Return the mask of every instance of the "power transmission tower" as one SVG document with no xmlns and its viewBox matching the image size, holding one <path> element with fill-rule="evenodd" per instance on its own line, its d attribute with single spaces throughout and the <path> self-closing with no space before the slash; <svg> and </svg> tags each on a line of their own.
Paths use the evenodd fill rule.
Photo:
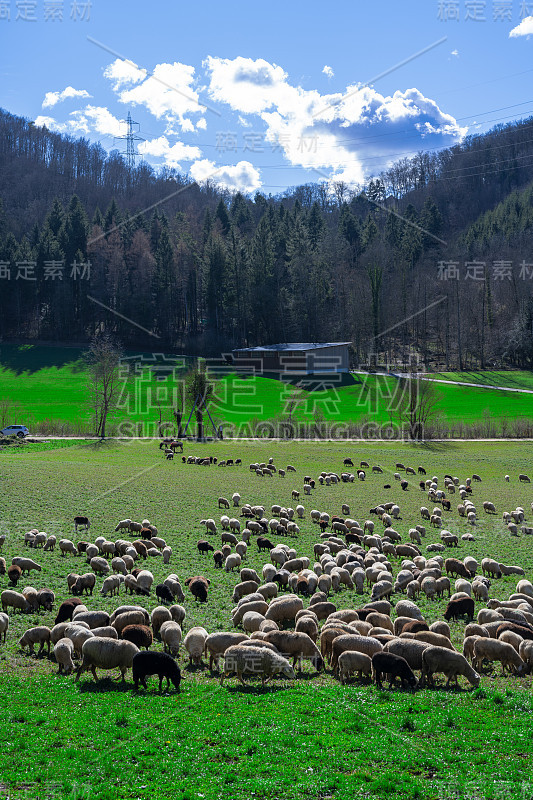
<svg viewBox="0 0 533 800">
<path fill-rule="evenodd" d="M 120 121 L 127 126 L 127 131 L 125 135 L 115 137 L 115 139 L 126 141 L 126 151 L 121 153 L 121 154 L 126 156 L 126 162 L 128 166 L 134 168 L 135 166 L 135 159 L 138 154 L 135 148 L 135 141 L 145 141 L 142 137 L 136 135 L 134 126 L 137 126 L 137 132 L 140 132 L 140 124 L 132 120 L 130 112 L 128 112 L 127 120 Z"/>
</svg>

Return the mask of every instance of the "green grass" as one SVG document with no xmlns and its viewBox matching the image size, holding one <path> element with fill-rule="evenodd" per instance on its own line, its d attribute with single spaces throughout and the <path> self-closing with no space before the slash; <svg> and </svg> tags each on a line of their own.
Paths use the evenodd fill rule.
<svg viewBox="0 0 533 800">
<path fill-rule="evenodd" d="M 484 384 L 495 388 L 502 387 L 533 390 L 533 371 L 507 370 L 489 370 L 485 371 L 442 372 L 431 376 L 438 380 L 448 380 L 466 383 Z"/>
<path fill-rule="evenodd" d="M 80 349 L 0 345 L 0 387 L 2 396 L 10 398 L 14 405 L 15 423 L 27 424 L 30 429 L 62 433 L 60 423 L 68 423 L 82 433 L 91 433 L 91 413 L 87 401 L 87 376 Z M 314 422 L 316 415 L 328 422 L 388 424 L 394 417 L 398 386 L 397 378 L 382 375 L 344 376 L 343 382 L 322 390 L 316 383 L 310 391 L 301 390 L 292 416 L 295 421 Z M 258 422 L 289 417 L 289 400 L 294 394 L 293 384 L 271 378 L 230 373 L 220 377 L 216 395 L 210 408 L 217 425 L 221 422 L 230 423 L 243 432 L 251 420 Z M 497 430 L 503 417 L 509 421 L 533 417 L 533 395 L 442 384 L 436 386 L 438 415 L 445 425 L 455 426 L 486 422 L 489 415 Z M 128 422 L 132 426 L 121 429 L 129 434 L 153 435 L 159 412 L 154 402 L 162 402 L 164 420 L 172 420 L 175 384 L 171 375 L 159 380 L 147 369 L 135 379 L 124 383 L 118 410 L 109 421 L 113 426 Z M 496 373 L 444 373 L 437 377 L 481 383 L 533 387 L 533 373 L 517 372 Z"/>
<path fill-rule="evenodd" d="M 131 678 L 122 686 L 113 673 L 98 680 L 58 676 L 52 660 L 32 658 L 18 649 L 18 638 L 29 626 L 52 623 L 56 612 L 27 615 L 12 614 L 7 644 L 0 646 L 0 791 L 13 798 L 207 798 L 290 800 L 362 798 L 406 798 L 529 797 L 531 777 L 531 678 L 502 678 L 499 666 L 483 675 L 480 690 L 447 691 L 442 687 L 410 694 L 397 690 L 380 692 L 368 684 L 339 685 L 328 671 L 317 675 L 308 663 L 296 681 L 275 681 L 263 691 L 254 680 L 244 689 L 231 677 L 222 688 L 208 670 L 189 670 L 185 656 L 179 656 L 183 672 L 182 695 L 158 693 L 152 680 L 148 692 L 132 693 Z M 392 476 L 397 461 L 426 468 L 428 475 L 452 472 L 463 480 L 474 472 L 483 476 L 473 493 L 480 517 L 473 543 L 462 542 L 454 556 L 492 557 L 525 567 L 527 579 L 533 578 L 533 553 L 529 537 L 512 538 L 502 529 L 501 512 L 522 504 L 530 520 L 531 489 L 518 483 L 518 474 L 530 469 L 533 447 L 530 443 L 454 443 L 419 446 L 292 443 L 186 445 L 186 453 L 243 458 L 241 468 L 203 467 L 165 461 L 154 442 L 76 444 L 32 451 L 25 448 L 0 452 L 0 531 L 8 534 L 2 553 L 9 563 L 14 555 L 31 554 L 44 568 L 19 584 L 53 588 L 58 603 L 67 597 L 66 574 L 86 570 L 83 560 L 23 548 L 23 533 L 31 527 L 75 539 L 72 523 L 73 514 L 88 513 L 91 519 L 90 541 L 101 535 L 114 539 L 114 526 L 120 518 L 150 519 L 174 550 L 170 566 L 150 558 L 156 584 L 172 571 L 183 580 L 191 574 L 204 574 L 212 581 L 207 605 L 197 604 L 186 595 L 186 628 L 199 623 L 209 631 L 230 629 L 231 593 L 239 577 L 214 569 L 211 559 L 197 554 L 196 541 L 205 535 L 199 519 L 220 516 L 216 498 L 239 491 L 244 501 L 263 504 L 269 513 L 271 503 L 291 504 L 291 489 L 302 487 L 303 475 L 318 475 L 323 469 L 341 471 L 344 456 L 382 464 L 385 475 L 368 474 L 366 482 L 317 488 L 302 504 L 335 513 L 348 501 L 353 517 L 364 522 L 371 506 L 384 499 L 398 500 L 403 518 L 395 526 L 405 540 L 427 499 L 413 478 L 408 492 L 402 492 Z M 248 470 L 248 462 L 271 458 L 278 466 L 295 465 L 297 473 L 286 478 L 259 478 Z M 288 542 L 310 558 L 319 533 L 306 516 L 299 537 Z M 358 606 L 370 599 L 346 590 L 332 597 L 338 609 Z M 99 597 L 100 578 L 94 596 L 87 599 L 88 608 L 113 609 L 128 599 Z M 441 618 L 446 601 L 419 601 L 428 622 Z M 494 582 L 490 596 L 504 598 L 514 591 L 516 576 Z M 460 534 L 471 528 L 453 511 L 444 515 L 446 528 Z M 260 570 L 267 557 L 251 546 L 246 564 Z M 494 518 L 480 511 L 484 499 L 491 499 L 499 512 Z M 453 640 L 459 647 L 465 623 L 452 624 Z M 438 533 L 430 529 L 423 545 L 438 540 Z M 154 596 L 142 601 L 150 611 L 158 604 Z M 0 576 L 0 590 L 8 583 Z"/>
</svg>

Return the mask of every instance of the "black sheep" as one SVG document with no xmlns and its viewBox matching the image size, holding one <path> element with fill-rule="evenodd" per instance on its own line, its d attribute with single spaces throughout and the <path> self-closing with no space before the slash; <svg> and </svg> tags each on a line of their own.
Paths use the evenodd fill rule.
<svg viewBox="0 0 533 800">
<path fill-rule="evenodd" d="M 259 536 L 256 541 L 257 543 L 259 553 L 263 550 L 267 551 L 274 548 L 274 544 L 270 540 L 263 536 Z"/>
<path fill-rule="evenodd" d="M 159 678 L 159 691 L 162 692 L 162 686 L 163 678 L 167 679 L 167 691 L 172 681 L 178 694 L 180 692 L 181 670 L 173 657 L 167 653 L 147 651 L 136 653 L 132 662 L 132 672 L 136 692 L 139 687 L 139 682 L 146 689 L 148 688 L 146 682 L 146 677 L 152 675 L 157 675 Z"/>
<path fill-rule="evenodd" d="M 171 591 L 168 586 L 163 583 L 156 585 L 156 596 L 159 601 L 164 604 L 169 604 L 171 605 L 174 601 L 174 597 Z"/>
<path fill-rule="evenodd" d="M 389 679 L 389 689 L 391 689 L 397 677 L 401 679 L 402 687 L 415 689 L 418 683 L 417 679 L 407 661 L 402 657 L 388 652 L 382 651 L 374 654 L 372 658 L 372 667 L 377 686 L 380 690 L 382 686 L 381 680 L 387 675 Z"/>
<path fill-rule="evenodd" d="M 223 555 L 222 551 L 218 550 L 213 553 L 214 564 L 215 568 L 222 568 L 224 559 L 224 555 Z"/>
<path fill-rule="evenodd" d="M 62 622 L 67 621 L 71 621 L 73 612 L 75 607 L 83 604 L 81 600 L 77 598 L 71 598 L 61 603 L 54 624 L 56 625 Z"/>
<path fill-rule="evenodd" d="M 197 544 L 197 548 L 200 554 L 206 554 L 211 551 L 214 552 L 214 547 L 206 540 L 199 540 Z"/>
<path fill-rule="evenodd" d="M 473 598 L 461 598 L 456 600 L 450 600 L 444 613 L 444 618 L 448 621 L 452 619 L 456 620 L 460 617 L 465 616 L 469 619 L 473 619 L 475 606 Z"/>
</svg>

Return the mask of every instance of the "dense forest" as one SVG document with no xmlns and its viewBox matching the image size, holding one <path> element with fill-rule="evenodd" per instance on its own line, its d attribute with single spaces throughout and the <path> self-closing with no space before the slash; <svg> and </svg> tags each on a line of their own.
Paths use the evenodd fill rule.
<svg viewBox="0 0 533 800">
<path fill-rule="evenodd" d="M 415 358 L 430 367 L 489 367 L 506 363 L 533 367 L 533 253 L 531 249 L 533 216 L 533 119 L 496 128 L 451 148 L 403 159 L 357 188 L 338 182 L 309 183 L 276 196 L 231 194 L 209 183 L 199 186 L 185 176 L 166 169 L 157 173 L 145 164 L 130 170 L 118 153 L 107 154 L 103 147 L 57 134 L 0 111 L 0 340 L 85 342 L 102 329 L 112 332 L 126 346 L 215 356 L 234 347 L 288 341 L 352 340 L 354 364 L 396 363 Z"/>
</svg>

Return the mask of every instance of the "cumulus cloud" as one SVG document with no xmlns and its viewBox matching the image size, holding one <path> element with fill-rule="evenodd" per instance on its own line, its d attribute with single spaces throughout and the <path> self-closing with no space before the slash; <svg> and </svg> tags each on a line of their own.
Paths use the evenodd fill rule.
<svg viewBox="0 0 533 800">
<path fill-rule="evenodd" d="M 193 179 L 201 183 L 209 180 L 232 191 L 239 191 L 243 193 L 249 193 L 257 190 L 261 185 L 261 180 L 259 171 L 248 161 L 241 161 L 234 165 L 218 167 L 215 163 L 207 159 L 203 159 L 194 163 L 190 169 L 190 173 Z"/>
<path fill-rule="evenodd" d="M 195 74 L 194 67 L 177 62 L 157 64 L 151 75 L 130 62 L 117 60 L 104 71 L 104 75 L 113 82 L 113 89 L 117 92 L 120 102 L 130 105 L 143 105 L 154 117 L 168 121 L 166 132 L 171 134 L 176 123 L 185 131 L 192 132 L 194 125 L 186 115 L 205 113 L 205 107 L 200 103 L 198 91 L 194 88 Z"/>
<path fill-rule="evenodd" d="M 47 92 L 41 106 L 44 108 L 52 107 L 65 100 L 73 98 L 90 98 L 91 96 L 85 89 L 77 90 L 71 86 L 67 86 L 63 91 Z"/>
<path fill-rule="evenodd" d="M 239 57 L 232 60 L 209 57 L 204 63 L 210 79 L 208 88 L 211 99 L 224 103 L 243 115 L 258 115 L 266 127 L 265 138 L 274 148 L 280 150 L 291 164 L 310 169 L 333 170 L 333 177 L 355 183 L 365 178 L 364 158 L 379 159 L 377 166 L 381 168 L 401 155 L 423 146 L 446 146 L 460 140 L 468 130 L 459 126 L 453 116 L 442 111 L 436 103 L 414 88 L 384 96 L 371 87 L 355 85 L 347 87 L 347 92 L 322 95 L 314 90 L 305 90 L 290 83 L 287 74 L 281 67 L 262 60 Z M 366 172 L 376 169 L 375 163 Z M 388 156 L 392 151 L 394 158 Z"/>
<path fill-rule="evenodd" d="M 509 36 L 511 38 L 533 35 L 533 16 L 528 16 L 523 19 L 518 26 L 517 26 L 510 31 Z"/>
<path fill-rule="evenodd" d="M 325 65 L 322 70 L 322 73 L 326 75 L 329 79 L 330 78 L 334 77 L 334 72 L 331 66 Z"/>
<path fill-rule="evenodd" d="M 105 77 L 113 82 L 113 90 L 118 91 L 125 86 L 138 83 L 147 77 L 147 71 L 139 67 L 131 61 L 118 58 L 106 67 L 103 73 Z"/>
<path fill-rule="evenodd" d="M 181 170 L 181 161 L 192 161 L 201 158 L 201 150 L 197 147 L 178 142 L 173 145 L 170 144 L 166 136 L 161 137 L 140 143 L 137 149 L 141 155 L 149 155 L 164 158 L 165 164 L 178 170 Z"/>
<path fill-rule="evenodd" d="M 70 119 L 65 122 L 60 122 L 49 116 L 38 116 L 35 120 L 35 125 L 40 127 L 44 126 L 53 131 L 75 135 L 88 135 L 92 133 L 113 137 L 123 135 L 124 129 L 120 122 L 107 108 L 88 105 L 85 109 L 70 112 Z"/>
</svg>

